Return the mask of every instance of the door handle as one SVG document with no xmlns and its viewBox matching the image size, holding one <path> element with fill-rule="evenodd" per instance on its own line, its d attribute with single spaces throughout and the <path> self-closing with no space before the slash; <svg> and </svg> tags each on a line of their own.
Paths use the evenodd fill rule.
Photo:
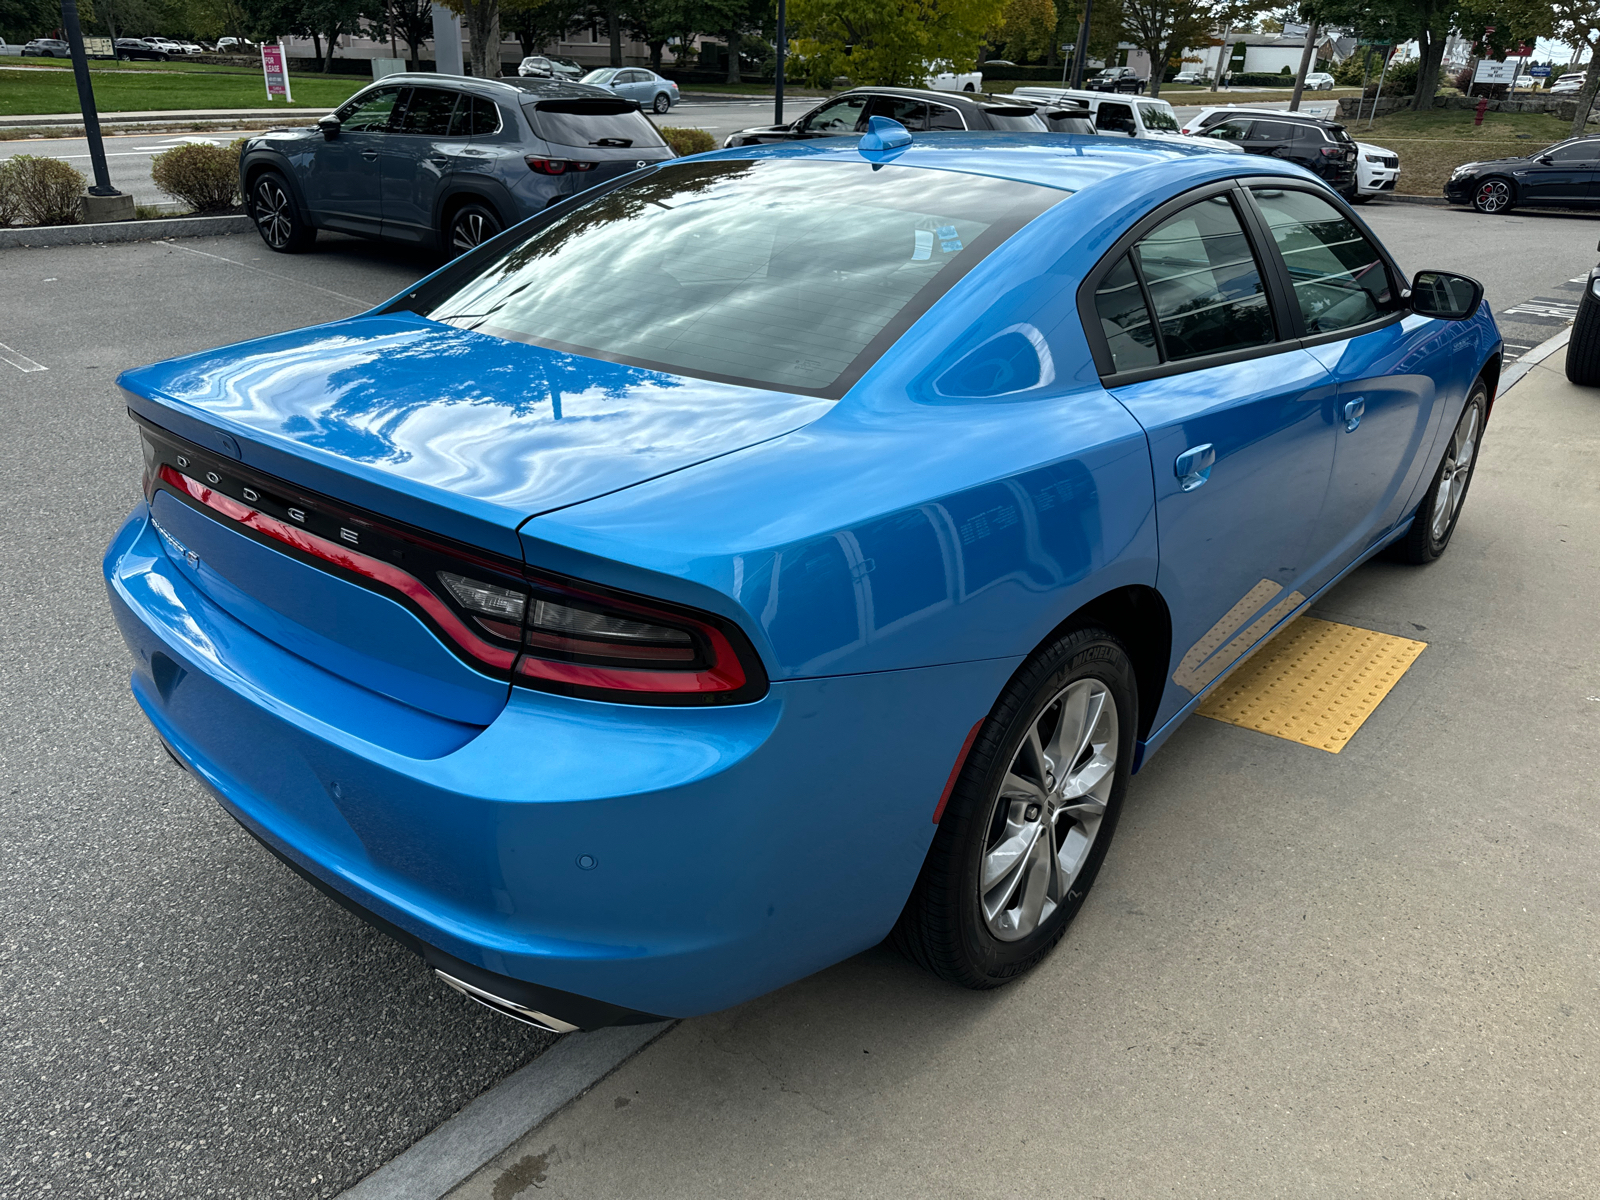
<svg viewBox="0 0 1600 1200">
<path fill-rule="evenodd" d="M 449 166 L 450 162 L 449 158 L 442 156 L 434 156 L 429 159 L 430 164 L 438 168 L 443 169 Z"/>
<path fill-rule="evenodd" d="M 1186 450 L 1177 456 L 1174 465 L 1174 471 L 1179 480 L 1183 491 L 1188 492 L 1197 488 L 1207 481 L 1216 458 L 1214 445 L 1207 443 Z"/>
<path fill-rule="evenodd" d="M 1358 397 L 1348 402 L 1343 406 L 1342 413 L 1346 431 L 1353 432 L 1357 429 L 1364 414 L 1364 399 Z"/>
<path fill-rule="evenodd" d="M 371 149 L 362 150 L 362 156 L 365 161 L 375 161 L 378 156 L 376 151 Z"/>
</svg>

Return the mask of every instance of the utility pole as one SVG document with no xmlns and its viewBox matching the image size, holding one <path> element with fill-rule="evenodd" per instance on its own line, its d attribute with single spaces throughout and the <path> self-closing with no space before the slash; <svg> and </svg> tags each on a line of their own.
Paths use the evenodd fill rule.
<svg viewBox="0 0 1600 1200">
<path fill-rule="evenodd" d="M 774 125 L 783 125 L 784 92 L 786 47 L 786 0 L 777 0 L 776 46 L 775 67 L 775 92 Z"/>
<path fill-rule="evenodd" d="M 1084 15 L 1074 52 L 1072 68 L 1072 88 L 1077 89 L 1081 86 L 1083 61 L 1087 51 L 1087 45 L 1092 14 L 1093 0 L 1085 0 Z"/>
<path fill-rule="evenodd" d="M 88 189 L 83 206 L 86 223 L 134 219 L 134 199 L 111 185 L 79 20 L 76 0 L 62 0 L 61 5 L 63 24 L 69 44 L 95 181 Z"/>
</svg>

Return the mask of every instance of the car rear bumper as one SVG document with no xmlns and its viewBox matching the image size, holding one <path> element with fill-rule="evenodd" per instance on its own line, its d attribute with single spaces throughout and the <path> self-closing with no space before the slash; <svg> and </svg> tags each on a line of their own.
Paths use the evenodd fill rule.
<svg viewBox="0 0 1600 1200">
<path fill-rule="evenodd" d="M 759 702 L 716 709 L 652 708 L 585 701 L 514 688 L 504 711 L 462 743 L 438 742 L 417 758 L 349 732 L 386 705 L 410 722 L 431 719 L 292 654 L 219 609 L 172 564 L 142 502 L 114 539 L 103 564 L 114 614 L 134 657 L 132 692 L 165 744 L 251 834 L 338 900 L 420 952 L 437 970 L 576 1027 L 713 1012 L 803 976 L 879 942 L 899 915 L 935 829 L 930 819 L 961 743 L 1017 665 L 1014 659 L 779 683 Z M 371 709 L 359 723 L 329 715 Z"/>
</svg>

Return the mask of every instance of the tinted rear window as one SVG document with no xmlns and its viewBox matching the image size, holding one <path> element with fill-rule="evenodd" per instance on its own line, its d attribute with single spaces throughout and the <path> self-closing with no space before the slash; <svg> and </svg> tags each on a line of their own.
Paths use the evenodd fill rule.
<svg viewBox="0 0 1600 1200">
<path fill-rule="evenodd" d="M 531 344 L 678 373 L 825 396 L 840 396 L 919 314 L 1022 224 L 1068 194 L 1064 191 L 998 179 L 891 165 L 773 159 L 676 163 L 610 192 L 539 229 L 425 314 L 438 321 Z"/>
<path fill-rule="evenodd" d="M 1013 131 L 1042 132 L 1048 129 L 1045 121 L 1035 110 L 1021 106 L 985 106 L 983 110 L 987 116 L 992 129 Z"/>
<path fill-rule="evenodd" d="M 546 142 L 569 146 L 659 147 L 664 144 L 656 130 L 633 101 L 597 99 L 525 101 L 525 109 L 535 133 Z"/>
</svg>

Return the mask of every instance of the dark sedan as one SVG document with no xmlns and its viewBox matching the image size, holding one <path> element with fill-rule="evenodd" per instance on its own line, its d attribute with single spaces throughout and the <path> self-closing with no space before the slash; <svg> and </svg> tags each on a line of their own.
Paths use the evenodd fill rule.
<svg viewBox="0 0 1600 1200">
<path fill-rule="evenodd" d="M 1590 208 L 1600 206 L 1600 136 L 1589 136 L 1558 143 L 1528 156 L 1469 163 L 1457 167 L 1443 188 L 1446 199 L 1455 204 L 1469 205 L 1486 214 L 1504 213 L 1516 206 L 1533 207 Z"/>
<path fill-rule="evenodd" d="M 867 87 L 850 90 L 815 107 L 791 123 L 742 129 L 725 138 L 724 148 L 863 133 L 871 117 L 880 116 L 895 120 L 911 132 L 968 131 L 1049 132 L 1053 129 L 1041 109 L 1000 96 L 893 87 Z"/>
<path fill-rule="evenodd" d="M 168 52 L 142 39 L 119 39 L 114 43 L 116 56 L 121 61 L 167 61 L 171 57 Z"/>
<path fill-rule="evenodd" d="M 1249 153 L 1283 159 L 1298 163 L 1307 168 L 1348 199 L 1354 198 L 1357 186 L 1356 175 L 1357 149 L 1355 143 L 1343 126 L 1335 122 L 1286 113 L 1281 116 L 1238 115 L 1212 126 L 1201 136 L 1234 144 Z"/>
</svg>

